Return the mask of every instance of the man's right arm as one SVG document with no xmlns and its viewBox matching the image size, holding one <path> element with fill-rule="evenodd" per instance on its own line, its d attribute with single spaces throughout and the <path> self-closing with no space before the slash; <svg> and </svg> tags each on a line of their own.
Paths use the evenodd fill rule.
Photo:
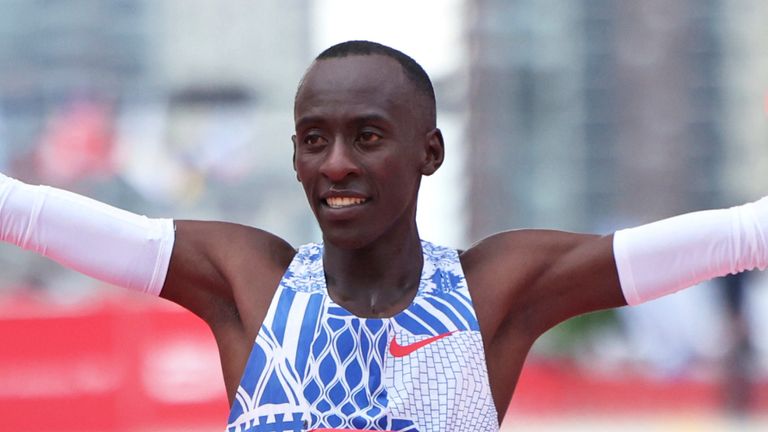
<svg viewBox="0 0 768 432">
<path fill-rule="evenodd" d="M 257 229 L 234 224 L 215 222 L 174 221 L 170 219 L 154 219 L 128 212 L 71 192 L 45 186 L 32 186 L 0 174 L 0 239 L 50 258 L 71 269 L 111 284 L 167 298 L 190 310 L 208 321 L 214 318 L 211 312 L 229 309 L 241 313 L 235 305 L 236 301 L 255 301 L 248 296 L 264 297 L 264 290 L 259 289 L 261 282 L 280 277 L 294 250 L 289 245 L 275 236 Z M 255 293 L 234 294 L 234 286 L 247 286 Z"/>
<path fill-rule="evenodd" d="M 11 243 L 54 260 L 65 266 L 97 279 L 130 289 L 156 295 L 160 292 L 165 279 L 174 240 L 173 221 L 169 219 L 152 219 L 131 213 L 70 192 L 50 187 L 29 185 L 0 174 L 0 240 Z"/>
</svg>

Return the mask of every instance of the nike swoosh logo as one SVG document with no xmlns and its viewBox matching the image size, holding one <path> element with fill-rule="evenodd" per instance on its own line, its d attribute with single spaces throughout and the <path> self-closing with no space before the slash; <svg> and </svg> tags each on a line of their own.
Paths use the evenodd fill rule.
<svg viewBox="0 0 768 432">
<path fill-rule="evenodd" d="M 396 336 L 392 338 L 390 345 L 390 352 L 393 357 L 404 357 L 409 355 L 415 351 L 429 344 L 455 333 L 455 330 L 450 332 L 441 334 L 407 345 L 400 345 L 396 340 Z"/>
</svg>

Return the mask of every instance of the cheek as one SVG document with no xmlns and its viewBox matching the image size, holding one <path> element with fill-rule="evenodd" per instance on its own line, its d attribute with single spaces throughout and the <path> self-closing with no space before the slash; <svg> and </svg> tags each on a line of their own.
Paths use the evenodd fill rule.
<svg viewBox="0 0 768 432">
<path fill-rule="evenodd" d="M 305 155 L 297 155 L 294 159 L 294 168 L 297 175 L 303 180 L 311 177 L 311 173 L 314 171 L 313 162 L 312 158 Z"/>
<path fill-rule="evenodd" d="M 301 163 L 297 161 L 295 165 L 295 170 L 297 179 L 301 184 L 306 194 L 310 193 L 312 181 L 313 181 L 312 170 L 308 168 L 306 164 Z"/>
<path fill-rule="evenodd" d="M 421 174 L 417 168 L 408 164 L 404 164 L 401 160 L 397 163 L 392 163 L 385 165 L 382 171 L 382 182 L 385 189 L 389 194 L 402 195 L 404 194 L 409 195 L 416 192 L 420 183 Z"/>
</svg>

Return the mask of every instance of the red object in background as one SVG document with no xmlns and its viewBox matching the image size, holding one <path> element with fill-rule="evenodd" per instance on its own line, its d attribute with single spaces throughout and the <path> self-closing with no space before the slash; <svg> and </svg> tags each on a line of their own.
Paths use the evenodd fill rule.
<svg viewBox="0 0 768 432">
<path fill-rule="evenodd" d="M 0 301 L 0 431 L 44 430 L 49 431 L 113 431 L 178 429 L 219 431 L 225 428 L 228 408 L 216 346 L 210 331 L 200 319 L 170 303 L 128 295 L 123 297 L 64 307 L 33 300 L 16 298 Z"/>
<path fill-rule="evenodd" d="M 58 184 L 74 182 L 86 177 L 109 177 L 114 173 L 113 146 L 113 121 L 109 107 L 103 103 L 88 101 L 76 101 L 51 116 L 41 138 L 35 154 L 36 170 L 44 181 Z"/>
<path fill-rule="evenodd" d="M 549 416 L 583 414 L 614 415 L 620 416 L 644 414 L 722 413 L 727 412 L 725 388 L 722 378 L 715 375 L 704 378 L 685 376 L 662 378 L 653 378 L 636 370 L 599 374 L 586 370 L 567 360 L 532 360 L 527 362 L 522 372 L 511 404 L 507 414 L 513 418 L 517 415 L 534 416 Z M 768 412 L 768 382 L 762 379 L 753 384 L 749 409 L 753 412 Z"/>
</svg>

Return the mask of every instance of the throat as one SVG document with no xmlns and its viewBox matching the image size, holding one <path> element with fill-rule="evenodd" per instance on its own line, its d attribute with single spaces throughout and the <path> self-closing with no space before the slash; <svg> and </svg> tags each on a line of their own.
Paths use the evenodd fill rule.
<svg viewBox="0 0 768 432">
<path fill-rule="evenodd" d="M 326 277 L 328 284 L 328 293 L 333 301 L 355 315 L 362 318 L 390 318 L 405 310 L 413 301 L 417 293 L 420 280 L 410 281 L 406 284 L 366 286 L 339 286 L 333 283 Z"/>
<path fill-rule="evenodd" d="M 409 306 L 415 297 L 420 284 L 424 259 L 420 241 L 415 230 L 407 239 L 397 238 L 392 241 L 380 241 L 365 247 L 354 249 L 339 248 L 331 243 L 326 243 L 323 255 L 323 266 L 328 293 L 333 301 L 359 317 L 382 318 L 394 316 Z"/>
</svg>

